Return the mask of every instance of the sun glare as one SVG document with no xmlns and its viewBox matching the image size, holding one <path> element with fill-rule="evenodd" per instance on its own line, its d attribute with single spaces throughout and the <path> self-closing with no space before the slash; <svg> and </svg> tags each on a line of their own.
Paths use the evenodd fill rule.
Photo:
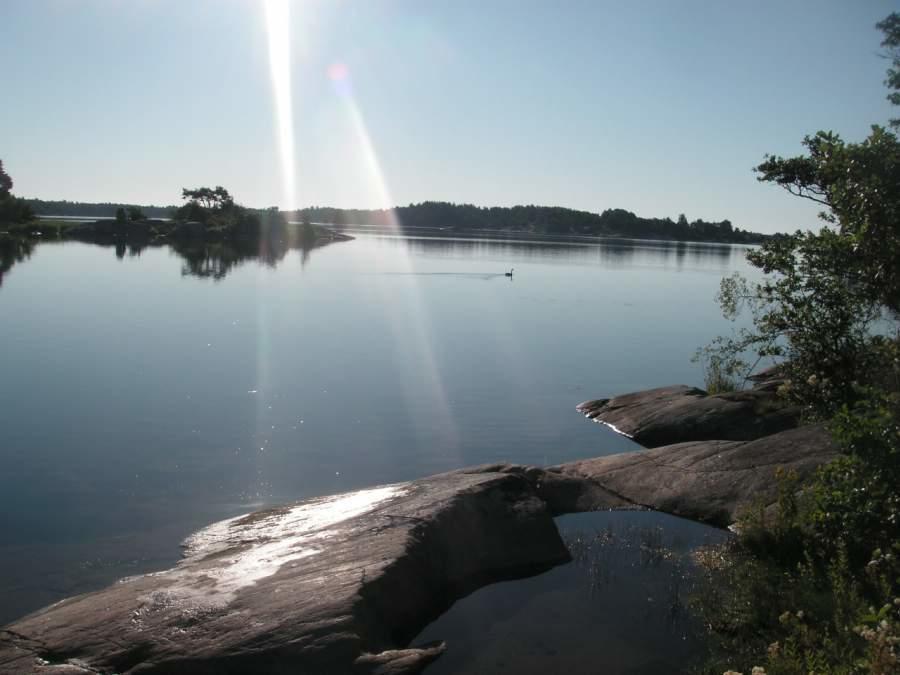
<svg viewBox="0 0 900 675">
<path fill-rule="evenodd" d="M 297 208 L 296 198 L 292 93 L 291 76 L 290 23 L 290 4 L 288 0 L 266 0 L 265 5 L 266 29 L 268 39 L 270 76 L 273 92 L 278 146 L 281 164 L 283 189 L 283 210 Z"/>
<path fill-rule="evenodd" d="M 392 289 L 379 285 L 383 305 L 390 316 L 396 344 L 408 344 L 427 386 L 431 413 L 430 419 L 414 418 L 413 422 L 424 436 L 426 427 L 445 429 L 444 450 L 458 451 L 458 431 L 448 399 L 445 386 L 434 353 L 427 308 L 422 301 L 417 284 L 412 284 L 405 304 L 392 295 Z M 352 87 L 352 74 L 349 67 L 340 61 L 328 66 L 327 74 L 348 115 L 354 137 L 353 141 L 368 184 L 368 192 L 376 201 L 375 207 L 386 209 L 387 225 L 392 234 L 402 234 L 399 221 L 393 208 L 394 202 L 370 132 Z M 407 251 L 400 259 L 404 272 L 409 273 L 414 270 Z M 412 410 L 416 407 L 413 399 L 421 394 L 421 390 L 405 392 L 410 400 L 408 409 Z M 379 265 L 381 261 L 376 259 L 374 264 Z M 409 321 L 410 315 L 417 320 Z"/>
</svg>

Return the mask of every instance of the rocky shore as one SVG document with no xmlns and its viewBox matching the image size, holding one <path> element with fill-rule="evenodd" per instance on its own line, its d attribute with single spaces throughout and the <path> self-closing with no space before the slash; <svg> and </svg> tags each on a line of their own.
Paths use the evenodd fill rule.
<svg viewBox="0 0 900 675">
<path fill-rule="evenodd" d="M 544 468 L 506 464 L 480 466 L 405 483 L 294 503 L 214 524 L 186 541 L 184 559 L 171 570 L 124 580 L 106 589 L 62 601 L 0 629 L 0 673 L 417 673 L 442 653 L 443 643 L 409 649 L 410 639 L 457 600 L 487 583 L 539 573 L 570 559 L 552 518 L 565 513 L 605 509 L 651 508 L 727 527 L 744 507 L 771 504 L 775 498 L 774 469 L 779 466 L 795 470 L 802 479 L 836 454 L 824 430 L 816 426 L 797 427 L 797 412 L 777 407 L 770 382 L 746 393 L 714 396 L 686 387 L 669 387 L 581 404 L 579 411 L 645 444 L 649 449 Z"/>
<path fill-rule="evenodd" d="M 757 382 L 750 389 L 711 395 L 698 388 L 681 385 L 665 387 L 627 394 L 608 399 L 589 400 L 578 405 L 577 409 L 589 418 L 606 425 L 646 447 L 650 448 L 682 442 L 713 440 L 746 441 L 756 439 L 793 428 L 799 424 L 800 412 L 796 406 L 784 404 L 776 395 L 777 388 L 784 382 L 775 372 L 757 378 Z"/>
</svg>

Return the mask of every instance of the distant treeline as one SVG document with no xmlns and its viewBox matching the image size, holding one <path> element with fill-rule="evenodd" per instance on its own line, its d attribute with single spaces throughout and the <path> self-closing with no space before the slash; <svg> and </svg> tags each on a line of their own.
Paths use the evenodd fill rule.
<svg viewBox="0 0 900 675">
<path fill-rule="evenodd" d="M 174 205 L 170 206 L 139 205 L 119 203 L 95 203 L 60 200 L 22 199 L 27 202 L 38 216 L 43 215 L 74 216 L 89 218 L 115 217 L 118 209 L 126 209 L 137 206 L 149 218 L 168 218 L 179 207 Z"/>
<path fill-rule="evenodd" d="M 623 209 L 608 209 L 599 214 L 560 207 L 533 206 L 489 207 L 441 202 L 424 202 L 387 210 L 357 209 L 341 209 L 329 207 L 312 207 L 287 214 L 291 219 L 338 225 L 361 225 L 439 228 L 464 232 L 491 231 L 518 231 L 536 234 L 606 236 L 745 243 L 760 243 L 767 236 L 734 227 L 730 221 L 710 222 L 698 219 L 691 222 L 682 214 L 675 221 L 670 218 L 643 218 Z M 37 215 L 60 215 L 94 217 L 114 217 L 118 209 L 135 205 L 112 203 L 92 203 L 27 199 Z M 140 209 L 150 218 L 170 218 L 178 206 L 141 206 Z"/>
<path fill-rule="evenodd" d="M 367 225 L 388 226 L 397 222 L 402 227 L 420 227 L 443 228 L 461 231 L 520 231 L 538 234 L 561 235 L 620 236 L 640 238 L 757 243 L 763 241 L 767 236 L 735 228 L 730 221 L 709 222 L 698 219 L 690 223 L 683 214 L 676 219 L 642 218 L 631 212 L 621 209 L 609 209 L 599 214 L 560 207 L 533 206 L 489 207 L 441 202 L 424 202 L 390 210 L 339 209 L 327 207 L 313 207 L 295 212 L 296 219 L 341 225 Z"/>
</svg>

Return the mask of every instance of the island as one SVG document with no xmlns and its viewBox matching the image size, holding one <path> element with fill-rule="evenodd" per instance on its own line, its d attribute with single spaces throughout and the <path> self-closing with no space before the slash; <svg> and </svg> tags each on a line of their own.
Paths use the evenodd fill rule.
<svg viewBox="0 0 900 675">
<path fill-rule="evenodd" d="M 182 274 L 221 280 L 240 262 L 252 259 L 260 260 L 267 265 L 276 265 L 290 250 L 300 250 L 304 264 L 311 250 L 336 242 L 354 240 L 352 236 L 306 220 L 293 224 L 277 209 L 253 209 L 238 205 L 224 187 L 183 189 L 184 205 L 170 210 L 167 218 L 149 217 L 142 206 L 116 205 L 114 216 L 83 220 L 74 218 L 41 218 L 32 212 L 28 200 L 8 196 L 6 200 L 17 205 L 16 220 L 0 221 L 0 282 L 14 264 L 28 258 L 32 254 L 36 242 L 47 240 L 73 240 L 114 247 L 118 258 L 138 254 L 146 247 L 168 246 L 184 260 Z"/>
</svg>

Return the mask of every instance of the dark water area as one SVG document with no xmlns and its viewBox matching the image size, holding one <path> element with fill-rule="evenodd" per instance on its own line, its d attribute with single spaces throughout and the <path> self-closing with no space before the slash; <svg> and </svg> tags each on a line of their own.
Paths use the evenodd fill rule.
<svg viewBox="0 0 900 675">
<path fill-rule="evenodd" d="M 703 659 L 704 653 L 704 629 L 689 610 L 693 598 L 702 588 L 699 571 L 690 554 L 699 547 L 719 544 L 727 539 L 727 533 L 675 517 L 648 511 L 577 513 L 557 518 L 557 525 L 574 561 L 537 576 L 488 586 L 463 599 L 421 633 L 413 644 L 445 640 L 448 650 L 426 670 L 428 675 L 453 675 L 488 673 L 594 675 L 598 673 L 645 675 L 682 672 Z"/>
<path fill-rule="evenodd" d="M 746 269 L 744 247 L 644 241 L 547 242 L 360 235 L 356 240 L 305 250 L 270 242 L 260 249 L 239 252 L 205 245 L 188 250 L 51 242 L 13 246 L 2 252 L 0 391 L 0 505 L 6 517 L 0 534 L 0 624 L 71 594 L 98 588 L 118 578 L 171 565 L 178 559 L 182 539 L 201 526 L 270 504 L 405 480 L 473 464 L 504 461 L 544 465 L 635 449 L 634 443 L 582 418 L 573 408 L 583 400 L 673 383 L 701 385 L 701 372 L 690 360 L 695 349 L 731 326 L 722 320 L 713 300 L 721 276 Z"/>
</svg>

